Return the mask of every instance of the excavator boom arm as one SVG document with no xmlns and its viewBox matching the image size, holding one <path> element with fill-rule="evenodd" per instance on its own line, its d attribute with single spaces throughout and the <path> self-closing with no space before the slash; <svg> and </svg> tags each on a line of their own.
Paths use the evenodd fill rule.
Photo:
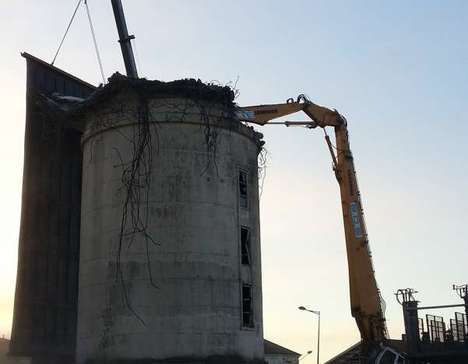
<svg viewBox="0 0 468 364">
<path fill-rule="evenodd" d="M 362 206 L 356 175 L 353 158 L 350 148 L 346 119 L 337 112 L 311 102 L 301 94 L 296 101 L 290 99 L 284 104 L 261 105 L 242 107 L 239 111 L 239 118 L 244 121 L 266 126 L 271 120 L 297 112 L 302 111 L 312 120 L 309 127 L 333 127 L 335 131 L 336 147 L 332 144 L 327 134 L 326 138 L 332 157 L 335 174 L 339 184 L 340 189 L 348 262 L 351 311 L 355 319 L 363 340 L 368 343 L 384 341 L 387 337 L 387 333 L 379 289 L 376 282 L 367 235 Z"/>
<path fill-rule="evenodd" d="M 297 112 L 302 111 L 313 121 L 319 126 L 323 127 L 328 126 L 338 126 L 342 124 L 342 122 L 337 111 L 315 104 L 309 101 L 305 102 L 295 101 L 289 98 L 288 102 L 281 104 L 271 104 L 248 106 L 239 108 L 239 112 L 238 115 L 241 120 L 261 125 L 268 124 L 271 120 L 292 114 Z"/>
<path fill-rule="evenodd" d="M 239 109 L 238 115 L 241 120 L 246 121 L 260 125 L 265 125 L 270 121 L 277 118 L 295 113 L 303 110 L 303 104 L 298 102 L 291 103 L 287 103 L 279 104 L 271 104 L 251 106 L 243 107 Z"/>
</svg>

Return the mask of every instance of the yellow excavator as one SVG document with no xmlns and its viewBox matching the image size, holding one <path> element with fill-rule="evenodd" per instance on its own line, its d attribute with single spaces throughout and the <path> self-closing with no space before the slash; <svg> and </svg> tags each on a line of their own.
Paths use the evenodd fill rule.
<svg viewBox="0 0 468 364">
<path fill-rule="evenodd" d="M 352 154 L 350 146 L 346 119 L 336 111 L 313 103 L 304 95 L 300 95 L 295 99 L 288 99 L 286 103 L 240 107 L 238 114 L 239 120 L 260 125 L 282 124 L 288 126 L 302 126 L 312 129 L 319 127 L 325 131 L 325 139 L 333 161 L 333 169 L 340 188 L 347 254 L 348 263 L 351 312 L 356 321 L 362 340 L 361 362 L 374 364 L 393 363 L 402 363 L 404 359 L 395 351 L 386 345 L 388 336 L 383 308 L 383 301 L 376 281 L 364 218 L 363 211 Z M 304 112 L 311 120 L 307 121 L 271 121 L 300 111 Z M 326 127 L 334 127 L 336 147 L 332 142 L 326 131 Z"/>
</svg>

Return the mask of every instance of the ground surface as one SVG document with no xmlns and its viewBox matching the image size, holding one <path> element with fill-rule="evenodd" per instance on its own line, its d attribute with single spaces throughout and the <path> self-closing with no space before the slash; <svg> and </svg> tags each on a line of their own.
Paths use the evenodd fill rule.
<svg viewBox="0 0 468 364">
<path fill-rule="evenodd" d="M 30 360 L 26 358 L 15 358 L 9 357 L 7 356 L 9 344 L 9 340 L 4 339 L 0 338 L 0 364 L 29 364 Z"/>
</svg>

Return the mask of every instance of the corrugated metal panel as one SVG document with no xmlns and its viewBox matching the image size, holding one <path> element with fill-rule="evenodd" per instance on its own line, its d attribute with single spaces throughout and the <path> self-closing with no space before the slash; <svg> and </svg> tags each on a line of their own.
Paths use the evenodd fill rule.
<svg viewBox="0 0 468 364">
<path fill-rule="evenodd" d="M 54 110 L 49 110 L 47 104 L 40 102 L 40 95 L 50 95 L 56 92 L 66 96 L 85 97 L 94 91 L 95 87 L 79 79 L 28 54 L 22 53 L 27 61 L 27 79 L 25 145 L 21 220 L 13 328 L 10 349 L 11 354 L 51 358 L 50 362 L 73 356 L 75 347 L 78 276 L 79 242 L 81 191 L 81 132 L 67 125 Z"/>
<path fill-rule="evenodd" d="M 96 87 L 78 78 L 35 57 L 25 52 L 21 54 L 27 61 L 27 87 L 28 91 L 32 89 L 43 94 L 50 95 L 56 92 L 63 95 L 79 97 L 88 97 L 96 88 Z"/>
</svg>

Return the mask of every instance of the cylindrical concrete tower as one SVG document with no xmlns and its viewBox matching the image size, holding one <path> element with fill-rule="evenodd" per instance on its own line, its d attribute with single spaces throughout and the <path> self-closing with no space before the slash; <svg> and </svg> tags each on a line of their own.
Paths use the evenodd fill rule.
<svg viewBox="0 0 468 364">
<path fill-rule="evenodd" d="M 179 360 L 184 363 L 238 363 L 263 361 L 262 305 L 257 157 L 263 143 L 260 134 L 236 120 L 232 91 L 227 88 L 206 85 L 194 80 L 165 83 L 114 77 L 111 83 L 91 98 L 80 112 L 78 117 L 86 119 L 87 127 L 83 137 L 83 174 L 77 347 L 77 363 L 93 362 L 155 360 L 159 362 Z"/>
</svg>

